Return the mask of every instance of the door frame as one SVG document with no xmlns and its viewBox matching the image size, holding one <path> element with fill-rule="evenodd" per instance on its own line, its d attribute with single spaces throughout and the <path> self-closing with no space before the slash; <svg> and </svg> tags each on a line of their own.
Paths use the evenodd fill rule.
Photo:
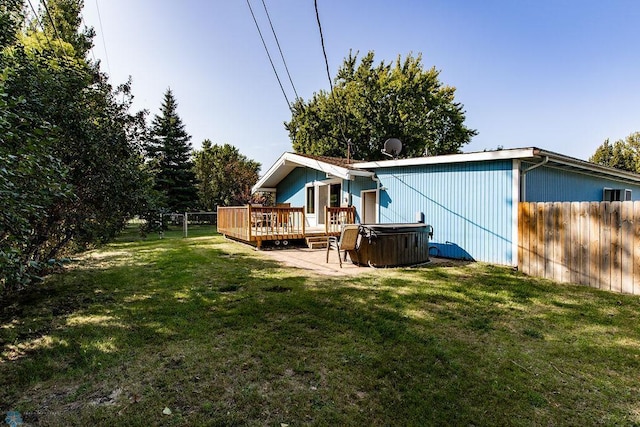
<svg viewBox="0 0 640 427">
<path fill-rule="evenodd" d="M 324 207 L 329 205 L 330 201 L 330 189 L 332 184 L 340 184 L 340 192 L 339 199 L 341 203 L 342 193 L 343 195 L 343 181 L 339 178 L 333 178 L 320 181 L 315 181 L 305 184 L 305 216 L 307 220 L 307 225 L 312 227 L 319 226 L 324 224 Z M 312 214 L 307 213 L 307 207 L 309 202 L 308 197 L 308 187 L 314 187 L 314 213 Z M 324 198 L 325 204 L 321 206 L 321 191 L 325 191 L 327 192 Z"/>
<path fill-rule="evenodd" d="M 367 199 L 371 200 L 371 195 L 373 195 L 373 206 L 370 206 L 370 210 L 372 207 L 374 214 L 373 223 L 379 223 L 379 208 L 378 210 L 379 202 L 379 193 L 377 189 L 373 189 L 369 190 L 362 190 L 360 194 L 361 196 L 361 206 L 360 212 L 362 212 L 361 223 L 372 223 L 368 217 L 367 219 Z"/>
</svg>

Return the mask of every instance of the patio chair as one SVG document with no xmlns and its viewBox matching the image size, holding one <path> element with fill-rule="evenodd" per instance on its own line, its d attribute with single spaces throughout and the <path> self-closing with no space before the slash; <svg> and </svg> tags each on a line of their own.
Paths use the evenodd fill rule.
<svg viewBox="0 0 640 427">
<path fill-rule="evenodd" d="M 338 250 L 338 256 L 341 269 L 342 267 L 342 258 L 340 255 L 340 250 L 344 250 L 344 261 L 346 261 L 347 253 L 348 251 L 357 249 L 358 238 L 359 234 L 359 225 L 355 224 L 349 224 L 342 227 L 341 233 L 339 238 L 335 236 L 329 236 L 327 244 L 327 249 L 326 262 L 329 263 L 329 254 L 332 249 Z"/>
</svg>

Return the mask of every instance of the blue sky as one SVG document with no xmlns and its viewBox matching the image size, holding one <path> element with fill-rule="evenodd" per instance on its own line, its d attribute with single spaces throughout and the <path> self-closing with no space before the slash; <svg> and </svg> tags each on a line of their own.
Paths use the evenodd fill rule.
<svg viewBox="0 0 640 427">
<path fill-rule="evenodd" d="M 373 49 L 377 61 L 391 62 L 401 55 L 422 53 L 425 68 L 436 67 L 443 83 L 457 88 L 456 100 L 465 106 L 468 126 L 480 132 L 462 151 L 535 146 L 586 160 L 606 138 L 618 140 L 640 129 L 640 2 L 635 0 L 592 1 L 588 0 L 317 0 L 332 77 L 351 49 L 362 54 Z M 170 86 L 179 103 L 178 111 L 197 149 L 206 137 L 219 144 L 228 143 L 238 147 L 241 153 L 263 164 L 263 173 L 285 151 L 293 150 L 283 123 L 292 117 L 255 28 L 246 0 L 85 0 L 84 21 L 97 31 L 93 53 L 115 85 L 133 77 L 134 108 L 158 112 L 166 88 Z M 306 100 L 319 90 L 329 88 L 316 19 L 313 0 L 265 0 L 298 94 Z M 294 98 L 260 0 L 250 0 L 290 100 Z"/>
</svg>

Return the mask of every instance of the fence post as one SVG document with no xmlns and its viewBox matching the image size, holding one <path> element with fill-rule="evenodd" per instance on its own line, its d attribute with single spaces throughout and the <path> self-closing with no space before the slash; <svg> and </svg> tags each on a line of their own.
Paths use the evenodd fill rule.
<svg viewBox="0 0 640 427">
<path fill-rule="evenodd" d="M 184 216 L 183 221 L 184 237 L 187 238 L 188 236 L 188 212 L 185 212 Z"/>
</svg>

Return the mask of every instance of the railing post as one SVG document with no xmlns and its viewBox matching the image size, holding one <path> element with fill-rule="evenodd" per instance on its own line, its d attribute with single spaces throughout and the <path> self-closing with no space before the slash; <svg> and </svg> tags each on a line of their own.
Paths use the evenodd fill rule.
<svg viewBox="0 0 640 427">
<path fill-rule="evenodd" d="M 330 225 L 329 210 L 328 206 L 325 205 L 324 208 L 325 230 L 325 234 L 329 234 Z"/>
<path fill-rule="evenodd" d="M 252 224 L 251 220 L 252 216 L 252 208 L 250 204 L 246 206 L 247 212 L 246 227 L 247 225 L 248 231 L 248 240 L 251 241 L 252 233 Z"/>
</svg>

